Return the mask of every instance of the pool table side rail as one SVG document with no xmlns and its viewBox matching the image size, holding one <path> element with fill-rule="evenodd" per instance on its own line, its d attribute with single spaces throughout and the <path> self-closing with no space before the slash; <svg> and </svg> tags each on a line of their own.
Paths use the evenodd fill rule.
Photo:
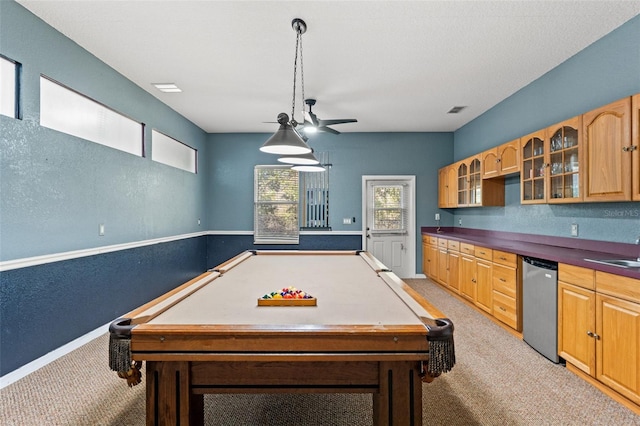
<svg viewBox="0 0 640 426">
<path fill-rule="evenodd" d="M 205 286 L 220 276 L 221 274 L 217 272 L 205 272 L 181 285 L 132 311 L 122 317 L 131 319 L 131 325 L 143 324 L 149 321 L 159 315 Z"/>
<path fill-rule="evenodd" d="M 379 275 L 398 296 L 401 300 L 406 301 L 406 297 L 410 297 L 428 313 L 432 319 L 443 318 L 446 316 L 441 311 L 430 303 L 420 294 L 392 272 L 380 272 Z M 420 318 L 422 318 L 422 314 L 415 312 L 409 304 L 408 307 Z"/>
</svg>

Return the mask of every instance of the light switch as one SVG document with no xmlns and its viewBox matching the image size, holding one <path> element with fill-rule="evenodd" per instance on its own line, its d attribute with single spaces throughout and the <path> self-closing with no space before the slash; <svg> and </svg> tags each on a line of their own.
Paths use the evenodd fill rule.
<svg viewBox="0 0 640 426">
<path fill-rule="evenodd" d="M 99 224 L 99 236 L 104 236 L 105 234 L 105 225 L 103 224 Z"/>
</svg>

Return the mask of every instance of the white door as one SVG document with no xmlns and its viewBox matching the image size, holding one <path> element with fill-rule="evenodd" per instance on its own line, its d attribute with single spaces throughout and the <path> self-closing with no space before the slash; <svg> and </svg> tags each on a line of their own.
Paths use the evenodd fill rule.
<svg viewBox="0 0 640 426">
<path fill-rule="evenodd" d="M 363 176 L 362 188 L 363 198 L 363 248 L 371 253 L 401 278 L 414 278 L 415 274 L 415 176 Z"/>
</svg>

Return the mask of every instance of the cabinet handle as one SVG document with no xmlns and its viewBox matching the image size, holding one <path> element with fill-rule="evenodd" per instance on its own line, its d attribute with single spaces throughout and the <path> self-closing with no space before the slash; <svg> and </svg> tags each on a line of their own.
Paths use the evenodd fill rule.
<svg viewBox="0 0 640 426">
<path fill-rule="evenodd" d="M 498 279 L 502 282 L 506 282 L 507 281 L 503 278 Z"/>
<path fill-rule="evenodd" d="M 506 262 L 507 259 L 505 257 L 501 256 L 500 258 L 501 260 L 505 260 Z"/>
<path fill-rule="evenodd" d="M 638 149 L 638 146 L 637 145 L 633 145 L 629 147 L 629 151 L 634 151 Z"/>
<path fill-rule="evenodd" d="M 599 338 L 601 337 L 597 334 L 590 331 L 587 331 L 587 335 L 590 337 L 592 337 L 596 339 L 597 340 L 601 339 Z"/>
<path fill-rule="evenodd" d="M 504 307 L 500 306 L 499 309 L 505 312 L 506 312 L 506 309 Z"/>
<path fill-rule="evenodd" d="M 627 152 L 630 151 L 630 147 L 623 146 L 625 147 L 622 147 L 623 152 Z"/>
<path fill-rule="evenodd" d="M 476 283 L 477 282 L 475 278 L 473 278 L 470 280 L 474 283 Z"/>
</svg>

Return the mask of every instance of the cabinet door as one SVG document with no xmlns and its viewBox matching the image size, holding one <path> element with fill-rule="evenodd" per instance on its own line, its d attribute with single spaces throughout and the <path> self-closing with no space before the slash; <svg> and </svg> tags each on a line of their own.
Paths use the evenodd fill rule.
<svg viewBox="0 0 640 426">
<path fill-rule="evenodd" d="M 482 166 L 483 170 L 482 175 L 483 179 L 495 177 L 499 175 L 497 151 L 494 147 L 493 149 L 486 151 L 482 153 Z"/>
<path fill-rule="evenodd" d="M 469 171 L 468 164 L 464 162 L 459 162 L 457 166 L 457 206 L 459 207 L 468 206 L 469 202 L 468 196 L 469 190 Z"/>
<path fill-rule="evenodd" d="M 438 175 L 438 208 L 444 208 L 448 207 L 448 192 L 449 194 L 448 187 L 448 168 L 445 167 L 439 170 Z"/>
<path fill-rule="evenodd" d="M 438 249 L 438 281 L 444 285 L 448 285 L 448 275 L 447 271 L 448 263 L 448 253 L 446 249 Z"/>
<path fill-rule="evenodd" d="M 545 143 L 545 131 L 539 131 L 521 138 L 522 146 L 521 151 L 522 155 L 521 194 L 521 204 L 546 203 L 547 199 L 548 161 L 548 149 Z"/>
<path fill-rule="evenodd" d="M 423 242 L 422 247 L 422 271 L 424 275 L 428 277 L 430 276 L 429 263 L 429 253 L 428 251 L 429 245 Z"/>
<path fill-rule="evenodd" d="M 453 208 L 457 207 L 457 203 L 458 189 L 457 185 L 458 183 L 458 175 L 457 166 L 455 165 L 448 168 L 447 173 L 447 188 L 448 192 L 447 199 L 447 207 Z"/>
<path fill-rule="evenodd" d="M 468 195 L 467 199 L 470 206 L 478 206 L 482 205 L 482 177 L 481 162 L 479 156 L 476 156 L 469 160 L 468 169 Z"/>
<path fill-rule="evenodd" d="M 492 263 L 487 261 L 477 260 L 476 263 L 476 274 L 477 278 L 476 289 L 476 297 L 475 302 L 477 306 L 487 312 L 492 313 L 493 307 L 492 271 Z"/>
<path fill-rule="evenodd" d="M 450 289 L 459 294 L 460 281 L 459 277 L 460 259 L 460 253 L 453 251 L 449 251 L 448 256 L 448 285 Z"/>
<path fill-rule="evenodd" d="M 597 293 L 596 301 L 597 335 L 600 337 L 596 340 L 597 368 L 596 378 L 600 381 L 636 403 L 640 405 L 640 304 L 631 302 Z"/>
<path fill-rule="evenodd" d="M 465 298 L 474 303 L 476 296 L 476 280 L 475 276 L 476 272 L 476 262 L 475 257 L 464 255 L 460 257 L 460 294 Z"/>
<path fill-rule="evenodd" d="M 640 201 L 640 94 L 635 94 L 632 99 L 632 140 L 631 144 L 632 156 L 632 199 L 635 201 Z"/>
<path fill-rule="evenodd" d="M 595 331 L 595 292 L 559 281 L 558 286 L 558 352 L 561 357 L 589 375 L 595 376 L 595 341 L 592 336 Z"/>
<path fill-rule="evenodd" d="M 629 148 L 631 144 L 631 101 L 629 97 L 589 112 L 583 115 L 583 134 L 585 173 L 584 180 L 584 201 L 622 201 L 631 200 L 631 161 L 632 153 Z"/>
<path fill-rule="evenodd" d="M 498 174 L 508 174 L 520 172 L 520 139 L 519 139 L 500 145 L 497 149 Z"/>
<path fill-rule="evenodd" d="M 548 128 L 545 143 L 549 156 L 549 175 L 547 183 L 547 203 L 555 203 L 578 202 L 582 200 L 581 165 L 582 161 L 581 148 L 582 130 L 580 115 Z"/>
<path fill-rule="evenodd" d="M 439 251 L 436 245 L 429 245 L 428 250 L 429 273 L 430 273 L 429 277 L 436 282 L 438 279 L 438 253 Z"/>
</svg>

